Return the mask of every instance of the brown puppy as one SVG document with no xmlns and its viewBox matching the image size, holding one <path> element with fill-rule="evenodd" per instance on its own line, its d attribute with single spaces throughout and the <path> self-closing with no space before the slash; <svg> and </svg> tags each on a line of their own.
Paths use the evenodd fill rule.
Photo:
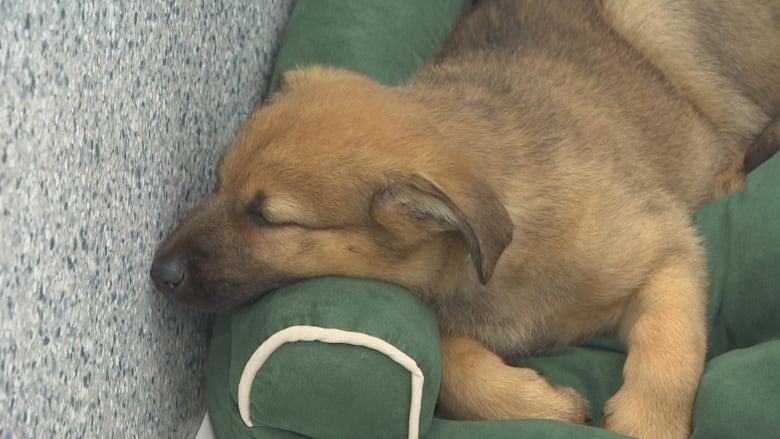
<svg viewBox="0 0 780 439">
<path fill-rule="evenodd" d="M 435 59 L 404 87 L 390 89 L 349 71 L 317 67 L 288 73 L 272 101 L 251 115 L 218 166 L 218 186 L 210 197 L 160 246 L 151 271 L 156 284 L 185 302 L 213 310 L 238 306 L 276 287 L 299 279 L 329 274 L 380 279 L 406 286 L 436 307 L 443 335 L 443 380 L 440 401 L 443 413 L 456 418 L 487 419 L 540 417 L 584 422 L 586 403 L 573 390 L 554 387 L 532 370 L 506 366 L 499 356 L 524 354 L 565 344 L 613 328 L 628 347 L 623 387 L 607 402 L 605 428 L 645 438 L 680 438 L 688 436 L 693 402 L 705 358 L 705 259 L 690 217 L 697 205 L 743 185 L 746 148 L 780 111 L 780 2 L 774 1 L 504 1 L 484 1 L 460 22 Z"/>
</svg>

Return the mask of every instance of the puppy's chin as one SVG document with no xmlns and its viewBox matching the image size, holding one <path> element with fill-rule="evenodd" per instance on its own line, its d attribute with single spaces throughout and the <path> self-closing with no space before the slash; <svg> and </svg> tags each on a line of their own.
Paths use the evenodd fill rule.
<svg viewBox="0 0 780 439">
<path fill-rule="evenodd" d="M 228 281 L 212 281 L 198 282 L 193 279 L 188 279 L 184 284 L 180 285 L 176 292 L 168 294 L 178 302 L 194 310 L 210 313 L 219 313 L 234 310 L 254 302 L 272 291 L 295 282 L 295 279 L 282 279 L 260 284 L 239 284 Z"/>
</svg>

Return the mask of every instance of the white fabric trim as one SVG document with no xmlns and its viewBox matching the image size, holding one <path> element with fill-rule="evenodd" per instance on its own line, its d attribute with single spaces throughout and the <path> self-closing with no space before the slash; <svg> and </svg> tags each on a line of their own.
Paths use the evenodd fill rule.
<svg viewBox="0 0 780 439">
<path fill-rule="evenodd" d="M 304 325 L 287 327 L 274 334 L 258 347 L 248 360 L 242 372 L 238 387 L 238 404 L 241 417 L 245 424 L 249 427 L 253 426 L 250 413 L 250 394 L 255 377 L 270 355 L 285 343 L 301 341 L 317 341 L 327 343 L 333 343 L 346 344 L 370 348 L 385 355 L 411 373 L 411 396 L 408 427 L 408 439 L 418 439 L 424 376 L 416 361 L 396 347 L 384 340 L 367 334 L 338 329 Z"/>
</svg>

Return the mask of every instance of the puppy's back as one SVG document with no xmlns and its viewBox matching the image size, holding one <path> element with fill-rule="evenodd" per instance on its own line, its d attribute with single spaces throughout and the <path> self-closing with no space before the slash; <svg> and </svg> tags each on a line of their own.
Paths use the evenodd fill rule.
<svg viewBox="0 0 780 439">
<path fill-rule="evenodd" d="M 471 148 L 485 148 L 487 155 L 499 155 L 515 167 L 507 166 L 504 177 L 510 180 L 517 171 L 517 158 L 509 150 L 525 150 L 523 157 L 544 157 L 545 161 L 558 164 L 557 172 L 570 173 L 588 163 L 603 177 L 636 184 L 638 188 L 656 188 L 668 191 L 690 209 L 714 196 L 715 176 L 735 161 L 739 151 L 720 136 L 685 97 L 667 81 L 663 74 L 610 28 L 602 18 L 595 2 L 556 0 L 542 2 L 530 1 L 494 0 L 481 3 L 460 22 L 433 61 L 416 75 L 413 85 L 429 95 L 459 96 L 468 110 L 478 112 L 481 119 L 489 119 L 508 141 L 500 145 L 472 143 Z M 445 99 L 441 103 L 443 113 L 461 111 Z M 557 179 L 554 170 L 546 174 Z M 523 163 L 525 169 L 535 164 Z"/>
<path fill-rule="evenodd" d="M 780 2 L 773 0 L 714 0 L 702 1 L 692 0 L 671 2 L 654 0 L 604 0 L 602 13 L 608 23 L 624 38 L 639 50 L 723 133 L 737 143 L 746 144 L 752 141 L 780 111 Z"/>
</svg>

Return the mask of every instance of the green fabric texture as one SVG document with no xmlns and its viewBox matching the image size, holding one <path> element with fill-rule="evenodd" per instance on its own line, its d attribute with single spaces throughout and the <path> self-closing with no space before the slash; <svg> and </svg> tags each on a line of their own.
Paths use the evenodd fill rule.
<svg viewBox="0 0 780 439">
<path fill-rule="evenodd" d="M 702 208 L 697 212 L 696 221 L 708 249 L 710 289 L 710 321 L 709 355 L 713 357 L 732 349 L 748 347 L 780 336 L 780 154 L 765 163 L 749 175 L 747 188 L 744 192 L 731 194 Z"/>
<path fill-rule="evenodd" d="M 234 339 L 234 335 L 231 329 L 231 315 L 220 315 L 216 320 L 211 338 L 207 368 L 206 400 L 209 414 L 214 430 L 219 439 L 306 439 L 306 436 L 288 431 L 263 426 L 250 428 L 246 426 L 241 418 L 234 395 L 236 390 L 231 391 L 230 377 L 234 373 L 241 373 L 244 364 L 233 364 L 231 350 Z M 302 417 L 306 415 L 301 412 Z"/>
<path fill-rule="evenodd" d="M 347 344 L 312 341 L 299 341 L 284 344 L 274 352 L 256 375 L 250 395 L 252 428 L 246 427 L 240 418 L 231 428 L 246 434 L 250 431 L 292 432 L 319 439 L 376 438 L 404 438 L 408 435 L 411 373 L 384 354 L 371 349 Z M 430 426 L 440 382 L 440 353 L 438 330 L 432 309 L 403 288 L 374 281 L 328 277 L 308 280 L 276 291 L 244 309 L 219 317 L 210 360 L 221 366 L 209 369 L 210 379 L 228 385 L 209 397 L 215 405 L 226 403 L 233 411 L 237 409 L 239 383 L 244 366 L 257 348 L 271 336 L 288 327 L 301 325 L 348 330 L 382 339 L 414 359 L 424 375 L 422 404 L 420 416 L 420 431 L 427 431 Z M 227 383 L 219 376 L 229 371 Z M 216 429 L 222 433 L 228 430 L 221 425 Z M 229 399 L 221 393 L 229 388 Z M 221 367 L 229 363 L 227 371 Z"/>
<path fill-rule="evenodd" d="M 619 439 L 626 438 L 626 436 L 613 433 L 594 427 L 578 425 L 549 420 L 536 420 L 476 421 L 455 421 L 435 418 L 430 432 L 424 439 L 574 439 Z"/>
<path fill-rule="evenodd" d="M 265 438 L 406 437 L 409 376 L 396 365 L 364 348 L 308 342 L 288 344 L 273 354 L 255 380 L 252 393 L 252 416 L 257 426 L 248 429 L 240 418 L 236 401 L 238 379 L 249 355 L 271 334 L 287 326 L 325 322 L 335 328 L 373 331 L 414 358 L 427 373 L 421 434 L 424 439 L 509 438 L 613 438 L 624 437 L 596 428 L 542 420 L 467 422 L 432 418 L 430 405 L 438 393 L 428 374 L 438 374 L 438 338 L 434 318 L 427 306 L 399 287 L 371 281 L 328 278 L 299 283 L 276 292 L 239 311 L 218 316 L 210 349 L 207 382 L 208 409 L 219 438 Z M 710 276 L 709 357 L 694 410 L 693 438 L 763 438 L 776 436 L 780 426 L 777 413 L 780 403 L 780 303 L 780 157 L 775 157 L 750 175 L 746 192 L 730 195 L 701 208 L 695 218 L 708 251 Z M 434 52 L 469 1 L 345 0 L 337 2 L 298 0 L 279 51 L 274 80 L 286 69 L 318 63 L 353 68 L 389 85 L 402 83 Z M 594 425 L 600 424 L 604 402 L 621 386 L 625 347 L 609 337 L 597 337 L 576 346 L 530 358 L 513 359 L 509 363 L 536 368 L 557 384 L 575 387 L 589 402 Z M 414 308 L 414 318 L 404 310 Z"/>
<path fill-rule="evenodd" d="M 780 341 L 776 340 L 758 344 L 748 348 L 732 350 L 714 358 L 708 362 L 706 370 L 701 382 L 695 407 L 693 439 L 769 438 L 780 436 L 780 345 Z"/>
<path fill-rule="evenodd" d="M 342 0 L 336 1 L 298 0 L 286 27 L 283 42 L 279 49 L 272 78 L 272 90 L 278 80 L 279 74 L 289 69 L 318 63 L 354 69 L 389 85 L 401 84 L 410 76 L 432 55 L 449 32 L 465 6 L 472 2 L 465 0 Z"/>
</svg>

